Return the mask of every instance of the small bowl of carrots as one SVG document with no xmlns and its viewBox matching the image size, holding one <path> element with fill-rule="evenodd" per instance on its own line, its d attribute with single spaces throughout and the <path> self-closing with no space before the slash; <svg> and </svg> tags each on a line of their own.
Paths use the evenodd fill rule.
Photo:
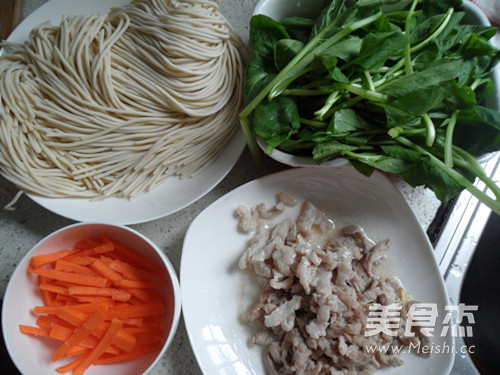
<svg viewBox="0 0 500 375">
<path fill-rule="evenodd" d="M 62 228 L 43 239 L 28 252 L 17 267 L 8 284 L 4 298 L 2 314 L 2 325 L 5 343 L 10 356 L 20 372 L 26 375 L 45 373 L 87 374 L 92 375 L 107 374 L 133 375 L 146 373 L 154 367 L 170 345 L 177 328 L 181 311 L 180 287 L 175 270 L 166 256 L 154 243 L 138 232 L 128 227 L 101 223 L 79 223 Z"/>
</svg>

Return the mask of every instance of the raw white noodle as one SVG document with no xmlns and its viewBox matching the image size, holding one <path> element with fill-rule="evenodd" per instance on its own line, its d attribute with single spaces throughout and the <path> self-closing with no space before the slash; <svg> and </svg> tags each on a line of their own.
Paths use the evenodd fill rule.
<svg viewBox="0 0 500 375">
<path fill-rule="evenodd" d="M 65 16 L 58 27 L 46 22 L 33 30 L 24 44 L 3 43 L 4 52 L 0 59 L 0 173 L 24 191 L 47 197 L 78 197 L 95 198 L 111 196 L 134 197 L 157 186 L 169 176 L 192 176 L 214 161 L 220 154 L 238 127 L 238 115 L 243 103 L 243 74 L 242 43 L 218 11 L 218 3 L 206 0 L 140 0 L 111 10 L 108 15 Z"/>
</svg>

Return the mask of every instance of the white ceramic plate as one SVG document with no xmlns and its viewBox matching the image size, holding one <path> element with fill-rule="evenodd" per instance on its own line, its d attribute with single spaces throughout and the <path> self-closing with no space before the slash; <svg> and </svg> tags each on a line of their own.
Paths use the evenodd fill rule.
<svg viewBox="0 0 500 375">
<path fill-rule="evenodd" d="M 230 141 L 226 148 L 216 161 L 194 177 L 185 179 L 174 177 L 168 179 L 153 191 L 143 194 L 132 200 L 124 198 L 110 198 L 99 200 L 60 198 L 56 199 L 41 197 L 29 193 L 30 198 L 40 205 L 57 214 L 76 221 L 93 221 L 97 220 L 114 224 L 122 224 L 126 225 L 149 221 L 171 214 L 185 207 L 203 196 L 215 187 L 227 174 L 233 167 L 239 158 L 245 146 L 245 140 L 240 130 Z M 26 40 L 31 30 L 36 26 L 50 20 L 55 26 L 59 24 L 63 16 L 74 14 L 88 14 L 107 13 L 111 7 L 119 6 L 131 2 L 126 0 L 50 0 L 25 19 L 14 31 L 7 40 L 20 43 Z"/>
<path fill-rule="evenodd" d="M 275 202 L 276 194 L 282 191 L 290 192 L 300 200 L 308 199 L 345 224 L 354 223 L 363 226 L 369 236 L 376 240 L 392 238 L 393 244 L 389 259 L 394 275 L 399 278 L 414 298 L 424 303 L 437 303 L 439 311 L 443 312 L 448 300 L 443 280 L 440 274 L 428 239 L 405 200 L 394 186 L 384 175 L 377 173 L 368 178 L 351 168 L 296 168 L 263 177 L 245 184 L 222 197 L 207 208 L 193 221 L 186 235 L 183 250 L 180 274 L 183 312 L 189 338 L 203 374 L 248 375 L 265 373 L 259 348 L 248 349 L 247 342 L 251 335 L 250 329 L 238 320 L 241 315 L 254 300 L 257 290 L 246 274 L 238 269 L 237 262 L 251 235 L 238 232 L 234 211 L 238 205 L 254 206 L 262 201 L 269 206 Z M 437 354 L 428 359 L 422 359 L 413 354 L 404 354 L 402 358 L 405 362 L 402 367 L 379 371 L 375 374 L 408 375 L 432 374 L 437 375 L 449 374 L 455 356 L 451 354 Z M 444 337 L 433 337 L 433 345 L 453 345 L 453 338 L 449 335 Z M 301 207 L 297 206 L 286 213 L 295 217 Z M 440 336 L 441 330 L 439 323 L 434 331 Z M 278 220 L 283 220 L 283 214 Z"/>
</svg>

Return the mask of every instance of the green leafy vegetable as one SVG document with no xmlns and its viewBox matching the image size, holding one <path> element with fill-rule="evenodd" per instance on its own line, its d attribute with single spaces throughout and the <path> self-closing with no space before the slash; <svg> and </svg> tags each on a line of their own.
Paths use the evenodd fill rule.
<svg viewBox="0 0 500 375">
<path fill-rule="evenodd" d="M 369 175 L 376 169 L 399 174 L 412 186 L 425 185 L 433 190 L 439 199 L 446 201 L 465 188 L 496 212 L 500 214 L 500 187 L 488 177 L 474 157 L 500 149 L 500 112 L 487 106 L 485 101 L 494 90 L 491 72 L 500 60 L 500 51 L 489 42 L 497 30 L 489 26 L 465 24 L 461 0 L 332 0 L 316 19 L 293 17 L 278 21 L 262 15 L 252 17 L 250 36 L 250 54 L 245 95 L 246 106 L 239 116 L 251 153 L 258 161 L 261 153 L 255 138 L 260 137 L 267 145 L 267 153 L 276 148 L 288 153 L 311 156 L 318 164 L 340 157 L 348 159 L 359 172 Z M 474 187 L 475 178 L 482 179 L 495 195 L 494 199 Z"/>
</svg>

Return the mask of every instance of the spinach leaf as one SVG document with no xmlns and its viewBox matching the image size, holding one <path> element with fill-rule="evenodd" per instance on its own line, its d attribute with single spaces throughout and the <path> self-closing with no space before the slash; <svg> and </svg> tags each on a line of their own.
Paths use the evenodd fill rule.
<svg viewBox="0 0 500 375">
<path fill-rule="evenodd" d="M 351 64 L 356 64 L 369 71 L 379 68 L 382 65 L 392 56 L 396 55 L 402 51 L 408 43 L 408 38 L 404 33 L 398 32 L 380 32 L 376 34 L 372 33 L 367 34 L 363 39 L 358 57 L 356 59 L 351 61 Z"/>
<path fill-rule="evenodd" d="M 304 43 L 298 40 L 292 39 L 281 39 L 274 44 L 274 55 L 275 65 L 278 71 L 284 68 L 300 51 L 304 47 Z"/>
<path fill-rule="evenodd" d="M 291 98 L 285 97 L 280 97 L 275 100 L 266 102 L 257 107 L 254 113 L 253 124 L 256 134 L 265 139 L 268 146 L 274 148 L 280 145 L 283 141 L 287 139 L 300 128 L 300 117 L 297 105 Z"/>
<path fill-rule="evenodd" d="M 247 68 L 247 75 L 245 89 L 245 99 L 247 102 L 252 100 L 273 77 L 277 74 L 277 70 L 274 64 L 274 46 L 276 42 L 284 38 L 289 38 L 289 35 L 283 26 L 278 22 L 264 15 L 257 15 L 251 18 L 251 29 L 249 41 L 250 56 Z"/>
</svg>

